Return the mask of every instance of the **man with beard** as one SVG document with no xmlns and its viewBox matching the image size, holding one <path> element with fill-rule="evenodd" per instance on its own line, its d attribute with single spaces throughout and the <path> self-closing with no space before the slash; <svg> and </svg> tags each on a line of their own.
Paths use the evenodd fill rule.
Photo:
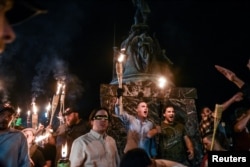
<svg viewBox="0 0 250 167">
<path fill-rule="evenodd" d="M 0 106 L 0 166 L 3 167 L 26 167 L 30 165 L 29 157 L 28 152 L 28 147 L 26 138 L 22 132 L 18 130 L 14 129 L 13 130 L 10 126 L 15 116 L 15 111 L 13 107 L 12 108 L 9 104 L 5 104 Z"/>
<path fill-rule="evenodd" d="M 149 111 L 147 103 L 143 101 L 141 101 L 137 104 L 136 111 L 137 115 L 136 116 L 128 114 L 128 113 L 120 109 L 118 104 L 116 104 L 115 108 L 115 112 L 116 114 L 121 120 L 124 124 L 127 130 L 127 140 L 124 152 L 125 153 L 129 150 L 133 149 L 134 148 L 140 148 L 144 149 L 151 158 L 156 157 L 157 153 L 155 138 L 147 136 L 147 133 L 154 127 L 153 122 L 152 122 L 146 117 L 148 117 L 148 113 Z"/>
<path fill-rule="evenodd" d="M 153 129 L 149 132 L 150 136 L 153 136 L 159 133 L 160 137 L 160 158 L 178 162 L 188 166 L 190 165 L 187 159 L 192 160 L 194 157 L 194 150 L 193 145 L 191 140 L 187 134 L 186 130 L 183 124 L 180 123 L 175 121 L 175 116 L 176 114 L 175 109 L 173 105 L 167 105 L 163 111 L 164 120 L 161 124 L 161 128 Z"/>
<path fill-rule="evenodd" d="M 54 135 L 55 137 L 56 135 L 56 143 L 57 151 L 56 162 L 58 161 L 61 156 L 61 146 L 67 144 L 69 152 L 68 150 L 68 153 L 67 158 L 68 158 L 70 153 L 72 144 L 75 139 L 84 134 L 88 132 L 90 128 L 89 127 L 87 121 L 84 120 L 80 118 L 80 116 L 79 109 L 75 107 L 71 107 L 66 109 L 63 115 L 65 120 L 65 124 L 60 125 Z"/>
</svg>

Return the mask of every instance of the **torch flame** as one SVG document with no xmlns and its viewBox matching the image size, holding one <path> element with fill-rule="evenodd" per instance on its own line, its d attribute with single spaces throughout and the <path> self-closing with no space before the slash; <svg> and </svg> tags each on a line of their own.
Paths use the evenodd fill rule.
<svg viewBox="0 0 250 167">
<path fill-rule="evenodd" d="M 49 102 L 46 108 L 47 112 L 48 111 L 51 109 L 51 105 L 50 102 Z"/>
<path fill-rule="evenodd" d="M 18 107 L 17 112 L 19 115 L 21 111 L 19 107 Z"/>
<path fill-rule="evenodd" d="M 66 158 L 67 154 L 67 150 L 68 152 L 67 147 L 67 143 L 64 145 L 62 145 L 61 154 L 62 158 Z"/>
<path fill-rule="evenodd" d="M 46 133 L 45 135 L 41 135 L 36 137 L 35 142 L 37 143 L 43 140 L 48 138 L 50 134 L 51 133 Z"/>
<path fill-rule="evenodd" d="M 125 57 L 125 56 L 122 52 L 118 58 L 118 62 L 120 63 L 123 62 L 123 61 Z"/>
<path fill-rule="evenodd" d="M 30 110 L 27 111 L 28 117 L 30 114 Z"/>
<path fill-rule="evenodd" d="M 37 110 L 38 110 L 36 105 L 34 101 L 32 104 L 32 109 L 34 114 L 37 114 Z"/>
<path fill-rule="evenodd" d="M 162 77 L 161 76 L 158 80 L 158 86 L 161 88 L 165 87 L 165 86 L 167 82 L 166 78 Z"/>
</svg>

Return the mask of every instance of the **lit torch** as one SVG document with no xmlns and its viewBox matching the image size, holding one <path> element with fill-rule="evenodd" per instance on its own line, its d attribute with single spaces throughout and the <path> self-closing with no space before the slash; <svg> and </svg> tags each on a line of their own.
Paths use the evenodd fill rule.
<svg viewBox="0 0 250 167">
<path fill-rule="evenodd" d="M 57 91 L 55 95 L 53 97 L 52 103 L 51 116 L 49 125 L 52 125 L 53 118 L 59 101 L 59 95 L 62 85 L 62 84 L 58 82 L 57 85 Z"/>
<path fill-rule="evenodd" d="M 32 128 L 37 129 L 38 124 L 38 120 L 37 107 L 34 101 L 32 104 L 32 111 L 33 109 L 32 118 Z"/>
<path fill-rule="evenodd" d="M 162 77 L 161 76 L 158 80 L 158 84 L 159 88 L 163 89 L 165 86 L 167 82 L 166 78 Z"/>
<path fill-rule="evenodd" d="M 51 106 L 50 102 L 49 102 L 46 108 L 46 110 L 45 117 L 48 118 L 50 116 L 49 111 L 50 113 Z"/>
<path fill-rule="evenodd" d="M 61 154 L 62 158 L 58 160 L 57 167 L 70 167 L 70 162 L 68 158 L 67 157 L 68 152 L 67 143 L 64 145 L 62 145 Z"/>
<path fill-rule="evenodd" d="M 21 112 L 20 108 L 18 106 L 17 113 L 16 117 L 18 118 L 20 116 L 20 112 Z"/>
<path fill-rule="evenodd" d="M 165 87 L 167 82 L 166 78 L 161 76 L 160 78 L 159 76 L 158 83 L 158 87 L 161 89 L 160 96 L 161 97 L 163 98 L 164 96 L 164 92 L 161 91 L 163 91 Z M 163 105 L 162 99 L 160 99 L 159 108 L 159 114 L 158 112 L 159 116 L 159 122 L 161 125 L 161 119 L 162 115 Z"/>
<path fill-rule="evenodd" d="M 60 124 L 63 124 L 64 122 L 63 115 L 64 111 L 64 107 L 65 93 L 65 86 L 66 88 L 65 83 L 63 83 L 61 96 L 60 97 L 60 107 L 59 116 Z"/>
<path fill-rule="evenodd" d="M 30 127 L 30 122 L 31 124 L 30 119 L 30 111 L 31 110 L 27 111 L 27 127 Z"/>
<path fill-rule="evenodd" d="M 123 73 L 123 63 L 125 56 L 123 53 L 124 53 L 125 49 L 121 49 L 121 52 L 117 60 L 116 66 L 116 70 L 118 83 L 118 87 L 122 89 L 122 85 Z M 122 96 L 118 98 L 119 102 L 119 107 L 121 113 L 123 109 Z"/>
</svg>

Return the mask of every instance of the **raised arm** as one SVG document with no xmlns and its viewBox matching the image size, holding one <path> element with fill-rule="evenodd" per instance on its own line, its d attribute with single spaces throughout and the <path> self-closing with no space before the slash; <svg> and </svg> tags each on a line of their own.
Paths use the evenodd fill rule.
<svg viewBox="0 0 250 167">
<path fill-rule="evenodd" d="M 242 87 L 245 83 L 244 81 L 237 77 L 237 76 L 234 72 L 230 71 L 230 70 L 218 65 L 215 65 L 215 68 L 229 80 L 235 84 L 238 88 L 242 88 Z"/>
<path fill-rule="evenodd" d="M 238 121 L 237 122 L 234 126 L 234 130 L 235 132 L 239 132 L 243 131 L 246 127 L 248 123 L 250 120 L 250 109 L 248 109 L 248 111 L 244 114 L 243 115 L 242 117 L 244 117 Z"/>
<path fill-rule="evenodd" d="M 120 116 L 124 114 L 123 108 L 124 107 L 120 106 L 119 102 L 119 98 L 118 97 L 115 105 L 115 114 L 118 116 Z"/>
<path fill-rule="evenodd" d="M 124 111 L 123 110 L 123 106 L 122 97 L 124 90 L 122 88 L 118 88 L 117 91 L 117 98 L 115 106 L 115 114 L 119 116 L 122 115 L 123 115 Z"/>
<path fill-rule="evenodd" d="M 227 109 L 227 108 L 235 102 L 238 102 L 242 100 L 243 98 L 243 93 L 242 92 L 238 92 L 229 99 L 222 104 L 223 110 L 222 108 L 223 111 Z"/>
</svg>

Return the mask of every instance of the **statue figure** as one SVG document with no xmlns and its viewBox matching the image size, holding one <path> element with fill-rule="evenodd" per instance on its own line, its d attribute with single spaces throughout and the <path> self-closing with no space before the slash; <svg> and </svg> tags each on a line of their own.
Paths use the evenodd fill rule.
<svg viewBox="0 0 250 167">
<path fill-rule="evenodd" d="M 172 77 L 170 72 L 169 65 L 173 64 L 170 59 L 166 55 L 165 50 L 162 50 L 158 41 L 156 37 L 150 35 L 149 30 L 149 26 L 146 24 L 150 10 L 148 5 L 145 0 L 133 0 L 134 4 L 137 8 L 134 19 L 135 19 L 135 24 L 131 26 L 131 30 L 127 38 L 122 42 L 120 47 L 122 52 L 125 56 L 123 63 L 122 61 L 123 75 L 123 83 L 128 82 L 136 80 L 149 80 L 147 79 L 155 80 L 155 78 L 162 74 L 167 75 L 168 78 Z M 117 60 L 117 57 L 120 52 L 118 52 L 117 48 L 114 48 L 114 60 Z M 110 83 L 115 83 L 119 81 L 117 81 L 117 77 L 113 71 L 113 81 Z"/>
<path fill-rule="evenodd" d="M 125 54 L 127 55 L 125 64 L 124 69 L 124 74 L 146 73 L 150 72 L 149 66 L 153 56 L 154 51 L 153 47 L 154 43 L 153 39 L 148 35 L 147 31 L 143 31 L 142 32 L 140 28 L 132 30 L 132 31 L 127 39 L 121 44 L 121 48 L 124 48 L 126 52 Z"/>
<path fill-rule="evenodd" d="M 150 9 L 146 1 L 147 0 L 132 0 L 132 1 L 134 5 L 135 7 L 136 5 L 136 10 L 134 18 L 135 22 L 135 25 L 141 23 L 146 24 L 147 22 L 148 16 L 150 12 Z"/>
</svg>

